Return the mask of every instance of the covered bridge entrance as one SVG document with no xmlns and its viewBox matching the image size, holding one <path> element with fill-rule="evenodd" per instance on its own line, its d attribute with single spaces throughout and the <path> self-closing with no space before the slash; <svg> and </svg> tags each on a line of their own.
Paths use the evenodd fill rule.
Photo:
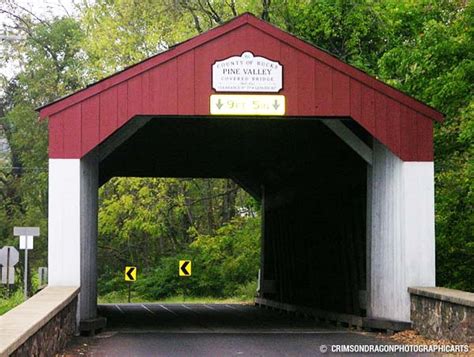
<svg viewBox="0 0 474 357">
<path fill-rule="evenodd" d="M 54 286 L 80 286 L 80 319 L 94 319 L 97 312 L 96 274 L 97 202 L 98 187 L 114 176 L 163 177 L 219 177 L 232 178 L 262 203 L 262 244 L 260 297 L 282 303 L 302 305 L 337 312 L 390 320 L 409 321 L 409 303 L 408 286 L 435 286 L 435 268 L 433 146 L 432 122 L 443 120 L 440 113 L 308 44 L 247 13 L 226 24 L 194 38 L 40 109 L 40 116 L 49 120 L 49 285 Z"/>
</svg>

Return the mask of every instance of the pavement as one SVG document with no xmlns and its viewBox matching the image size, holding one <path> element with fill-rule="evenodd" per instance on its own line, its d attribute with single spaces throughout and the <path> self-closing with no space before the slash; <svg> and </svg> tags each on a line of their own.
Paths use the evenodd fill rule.
<svg viewBox="0 0 474 357">
<path fill-rule="evenodd" d="M 314 320 L 276 311 L 259 308 L 252 305 L 234 304 L 168 304 L 145 303 L 141 304 L 108 304 L 99 306 L 99 315 L 107 317 L 108 325 L 104 331 L 93 337 L 75 337 L 61 355 L 74 356 L 82 355 L 95 356 L 271 356 L 307 356 L 334 355 L 331 351 L 331 345 L 379 345 L 392 343 L 389 339 L 381 337 L 377 334 L 340 328 L 329 325 L 322 325 Z"/>
</svg>

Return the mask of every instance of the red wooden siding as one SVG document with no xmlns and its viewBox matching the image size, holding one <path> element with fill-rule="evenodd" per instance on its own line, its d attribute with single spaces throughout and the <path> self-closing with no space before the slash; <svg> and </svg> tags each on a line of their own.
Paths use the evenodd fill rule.
<svg viewBox="0 0 474 357">
<path fill-rule="evenodd" d="M 54 158 L 81 158 L 136 115 L 209 115 L 209 96 L 213 93 L 211 81 L 211 67 L 214 62 L 246 51 L 278 61 L 283 65 L 283 88 L 281 92 L 286 98 L 286 115 L 300 117 L 351 117 L 400 158 L 407 161 L 431 161 L 433 157 L 432 120 L 442 120 L 442 114 L 344 63 L 324 52 L 250 15 L 246 14 L 230 22 L 127 69 L 79 92 L 40 109 L 40 117 L 49 117 L 49 157 Z"/>
<path fill-rule="evenodd" d="M 82 148 L 81 146 L 82 153 L 88 152 L 94 148 L 100 140 L 99 126 L 100 120 L 100 107 L 99 96 L 94 96 L 82 102 L 81 120 L 82 126 L 81 125 L 82 143 Z"/>
<path fill-rule="evenodd" d="M 284 93 L 286 101 L 286 111 L 287 115 L 292 116 L 298 115 L 298 102 L 299 98 L 298 79 L 298 75 L 297 71 L 291 71 L 287 68 L 298 68 L 298 58 L 294 56 L 294 52 L 295 52 L 293 48 L 282 43 L 280 50 L 280 63 L 284 65 L 283 74 L 283 87 L 282 94 Z M 300 67 L 300 73 L 302 70 Z M 289 90 L 290 87 L 293 90 Z"/>
<path fill-rule="evenodd" d="M 330 67 L 316 60 L 315 63 L 314 69 L 316 81 L 314 82 L 315 88 L 314 94 L 315 94 L 314 100 L 314 104 L 316 115 L 325 116 L 332 116 L 333 102 L 332 94 L 333 90 L 333 83 L 332 76 L 333 72 Z"/>
</svg>

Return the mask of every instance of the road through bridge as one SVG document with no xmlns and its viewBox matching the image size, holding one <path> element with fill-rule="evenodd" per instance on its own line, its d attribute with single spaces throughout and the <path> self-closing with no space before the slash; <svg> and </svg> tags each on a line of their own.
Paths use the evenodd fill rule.
<svg viewBox="0 0 474 357">
<path fill-rule="evenodd" d="M 327 348 L 329 352 L 333 345 L 381 345 L 394 343 L 387 338 L 378 337 L 377 334 L 339 328 L 299 316 L 256 307 L 252 305 L 234 304 L 190 304 L 185 302 L 170 304 L 145 303 L 139 304 L 113 304 L 99 305 L 99 314 L 107 317 L 108 327 L 95 337 L 76 337 L 62 353 L 66 355 L 77 355 L 81 353 L 88 355 L 105 356 L 132 355 L 137 356 L 308 356 L 318 355 Z"/>
</svg>

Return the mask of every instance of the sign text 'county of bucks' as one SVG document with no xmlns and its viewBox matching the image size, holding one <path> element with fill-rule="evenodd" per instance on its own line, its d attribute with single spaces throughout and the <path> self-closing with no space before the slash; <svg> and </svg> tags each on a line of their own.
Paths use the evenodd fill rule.
<svg viewBox="0 0 474 357">
<path fill-rule="evenodd" d="M 270 60 L 266 58 L 258 56 L 254 56 L 253 53 L 246 51 L 240 56 L 235 56 L 215 62 L 212 67 L 212 88 L 218 92 L 256 92 L 277 93 L 283 88 L 282 75 L 282 66 L 279 62 Z"/>
</svg>

